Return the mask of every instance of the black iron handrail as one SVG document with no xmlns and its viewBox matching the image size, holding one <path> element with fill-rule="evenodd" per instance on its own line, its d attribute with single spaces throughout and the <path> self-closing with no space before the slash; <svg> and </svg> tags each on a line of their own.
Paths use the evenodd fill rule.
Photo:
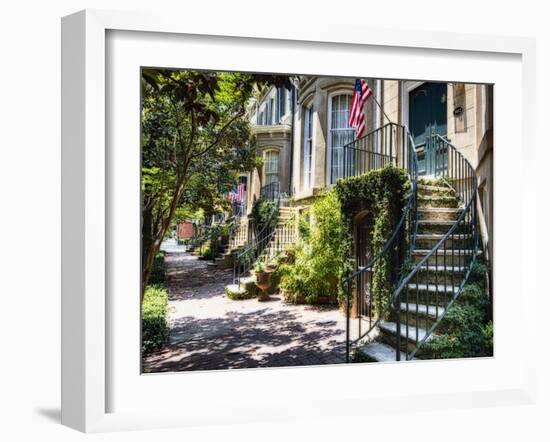
<svg viewBox="0 0 550 442">
<path fill-rule="evenodd" d="M 275 181 L 261 187 L 260 192 L 260 198 L 265 200 L 274 201 L 278 201 L 280 198 L 280 181 Z"/>
<path fill-rule="evenodd" d="M 387 123 L 387 124 L 366 134 L 366 135 L 347 144 L 343 147 L 342 168 L 342 174 L 338 178 L 344 178 L 362 175 L 370 170 L 382 168 L 390 164 L 396 165 L 398 160 L 397 157 L 398 152 L 395 145 L 402 141 L 398 138 L 402 133 L 404 127 L 393 123 Z M 332 161 L 336 160 L 333 156 Z"/>
<path fill-rule="evenodd" d="M 408 254 L 410 255 L 416 241 L 418 215 L 417 210 L 417 194 L 418 160 L 415 145 L 407 127 L 393 123 L 388 124 L 345 146 L 344 151 L 348 150 L 353 158 L 344 169 L 346 177 L 362 174 L 369 170 L 392 164 L 407 170 L 411 183 L 410 193 L 398 223 L 381 251 L 365 265 L 350 275 L 343 281 L 343 285 L 346 289 L 346 361 L 350 362 L 350 350 L 352 345 L 360 340 L 376 327 L 387 310 L 391 308 L 391 299 L 386 302 L 376 316 L 373 310 L 373 302 L 365 306 L 363 293 L 357 296 L 358 337 L 352 341 L 350 337 L 351 295 L 353 287 L 359 288 L 364 286 L 364 278 L 368 278 L 378 261 L 393 251 L 402 256 L 402 246 L 404 238 L 408 234 Z M 361 329 L 362 319 L 366 315 L 369 322 L 368 329 L 363 333 Z M 371 152 L 356 146 L 375 146 L 379 152 Z M 379 141 L 368 141 L 369 136 L 373 139 L 378 136 Z M 384 143 L 382 148 L 383 139 L 389 140 L 390 144 Z"/>
<path fill-rule="evenodd" d="M 251 243 L 246 246 L 234 256 L 233 277 L 233 283 L 239 285 L 243 274 L 248 273 L 252 268 L 254 263 L 262 254 L 270 242 L 276 230 L 276 222 L 279 212 L 280 193 L 275 194 L 265 194 L 267 199 L 272 196 L 275 196 L 273 208 L 266 222 L 259 232 L 253 234 Z"/>
<path fill-rule="evenodd" d="M 396 360 L 400 360 L 402 349 L 407 360 L 412 359 L 438 326 L 448 310 L 459 296 L 470 274 L 476 259 L 478 250 L 478 235 L 476 217 L 477 178 L 474 169 L 465 157 L 446 139 L 439 135 L 432 135 L 428 141 L 432 145 L 436 163 L 441 162 L 445 164 L 444 168 L 435 168 L 435 175 L 443 177 L 455 191 L 464 207 L 451 227 L 433 247 L 400 282 L 392 297 L 392 302 L 397 318 L 396 341 Z M 405 314 L 406 334 L 405 332 L 406 345 L 401 349 L 401 317 Z M 409 313 L 415 316 L 415 328 L 414 339 L 410 339 Z M 420 333 L 422 322 L 418 314 L 425 314 L 425 328 L 420 338 Z M 420 302 L 425 302 L 425 312 L 419 309 Z M 435 284 L 430 284 L 430 275 L 435 275 Z M 462 276 L 455 285 L 455 273 Z M 447 255 L 451 256 L 450 269 L 447 264 Z M 412 300 L 409 295 L 411 291 L 417 294 Z M 427 294 L 419 296 L 423 288 Z M 456 236 L 458 236 L 459 247 L 456 247 Z M 443 255 L 443 264 L 440 261 L 439 255 Z M 413 309 L 409 301 L 415 301 Z M 412 351 L 408 344 L 412 343 Z M 470 250 L 464 247 L 470 245 Z"/>
</svg>

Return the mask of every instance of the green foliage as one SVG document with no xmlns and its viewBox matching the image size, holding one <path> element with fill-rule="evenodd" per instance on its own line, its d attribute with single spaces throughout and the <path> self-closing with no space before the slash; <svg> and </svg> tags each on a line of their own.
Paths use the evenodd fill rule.
<svg viewBox="0 0 550 442">
<path fill-rule="evenodd" d="M 293 258 L 280 266 L 277 273 L 280 278 L 280 287 L 284 289 L 287 294 L 287 299 L 296 302 L 315 303 L 320 296 L 327 297 L 332 301 L 336 302 L 341 280 L 344 273 L 345 263 L 342 259 L 342 251 L 344 230 L 338 198 L 334 191 L 328 191 L 317 198 L 311 207 L 311 217 L 315 220 L 308 229 L 308 234 L 298 246 L 288 249 L 287 253 Z"/>
<path fill-rule="evenodd" d="M 166 289 L 160 286 L 147 286 L 145 290 L 142 306 L 142 352 L 147 353 L 160 349 L 165 343 L 167 338 L 167 313 L 168 297 Z"/>
<path fill-rule="evenodd" d="M 474 265 L 467 284 L 455 303 L 450 307 L 438 327 L 437 332 L 426 345 L 424 350 L 430 358 L 456 358 L 490 356 L 493 348 L 493 327 L 492 322 L 488 320 L 486 313 L 489 307 L 489 301 L 484 289 L 486 266 L 480 261 Z"/>
<path fill-rule="evenodd" d="M 246 73 L 231 73 L 184 70 L 142 69 L 141 145 L 142 157 L 142 215 L 143 285 L 146 281 L 153 255 L 158 251 L 158 245 L 176 219 L 188 215 L 179 209 L 195 211 L 201 209 L 206 217 L 224 209 L 228 204 L 224 194 L 234 186 L 237 172 L 252 170 L 258 165 L 255 141 L 245 112 L 257 82 L 275 81 L 276 77 L 267 76 L 263 78 Z"/>
<path fill-rule="evenodd" d="M 401 217 L 402 213 L 410 187 L 410 181 L 405 171 L 391 166 L 370 171 L 363 175 L 339 180 L 335 188 L 341 206 L 342 214 L 347 231 L 344 235 L 345 241 L 345 247 L 342 251 L 343 260 L 352 255 L 353 227 L 353 219 L 357 214 L 366 211 L 371 220 L 372 229 L 371 246 L 372 257 L 377 256 L 383 249 L 393 232 Z M 375 311 L 379 315 L 387 310 L 394 285 L 398 277 L 403 258 L 399 254 L 403 244 L 395 244 L 386 255 L 376 261 L 373 270 L 372 287 Z M 344 301 L 342 289 L 340 302 Z"/>
<path fill-rule="evenodd" d="M 334 189 L 316 198 L 309 210 L 300 217 L 298 225 L 301 241 L 286 251 L 286 262 L 281 265 L 278 271 L 281 279 L 280 286 L 284 289 L 286 298 L 295 302 L 316 302 L 320 296 L 327 296 L 333 301 L 343 302 L 345 294 L 341 282 L 347 273 L 353 270 L 349 257 L 353 255 L 353 218 L 361 212 L 367 211 L 371 218 L 373 229 L 371 241 L 373 257 L 380 252 L 390 237 L 401 216 L 410 185 L 407 174 L 402 170 L 389 166 L 385 168 L 371 171 L 361 176 L 339 180 Z M 398 256 L 397 250 L 377 262 L 373 270 L 373 290 L 377 292 L 376 307 L 380 313 L 387 304 L 397 276 L 402 257 Z"/>
<path fill-rule="evenodd" d="M 239 257 L 240 264 L 248 268 L 253 262 L 255 258 L 255 251 L 254 247 L 248 246 L 243 246 L 238 249 L 234 254 L 235 257 Z"/>
<path fill-rule="evenodd" d="M 226 286 L 224 290 L 226 295 L 230 299 L 235 300 L 239 300 L 255 298 L 258 294 L 259 290 L 255 282 L 257 278 L 253 277 L 241 278 L 240 282 L 240 286 L 234 284 Z"/>
<path fill-rule="evenodd" d="M 204 219 L 204 210 L 199 208 L 200 209 L 194 209 L 189 205 L 185 204 L 178 207 L 175 212 L 174 218 L 174 222 L 177 224 L 188 220 L 197 219 Z"/>
<path fill-rule="evenodd" d="M 260 259 L 256 261 L 253 266 L 253 269 L 255 273 L 263 273 L 265 270 L 265 266 L 262 260 Z"/>
<path fill-rule="evenodd" d="M 277 202 L 263 199 L 258 199 L 254 204 L 251 211 L 251 215 L 256 231 L 260 232 L 267 228 L 267 230 L 276 226 L 278 219 L 278 213 L 274 211 L 278 209 Z"/>
<path fill-rule="evenodd" d="M 150 284 L 155 285 L 165 285 L 165 256 L 164 252 L 160 252 L 155 255 L 149 280 Z"/>
</svg>

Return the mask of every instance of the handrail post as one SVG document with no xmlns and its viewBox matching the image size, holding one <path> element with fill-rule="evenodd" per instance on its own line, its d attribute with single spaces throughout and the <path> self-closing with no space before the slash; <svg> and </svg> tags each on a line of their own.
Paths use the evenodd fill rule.
<svg viewBox="0 0 550 442">
<path fill-rule="evenodd" d="M 396 361 L 400 361 L 401 357 L 401 325 L 400 302 L 400 292 L 398 292 L 397 295 L 396 299 L 396 303 L 397 305 L 395 309 L 396 311 Z"/>
<path fill-rule="evenodd" d="M 351 298 L 351 280 L 348 279 L 347 284 L 347 290 L 346 313 L 346 363 L 350 363 L 350 316 L 351 308 L 350 304 Z"/>
</svg>

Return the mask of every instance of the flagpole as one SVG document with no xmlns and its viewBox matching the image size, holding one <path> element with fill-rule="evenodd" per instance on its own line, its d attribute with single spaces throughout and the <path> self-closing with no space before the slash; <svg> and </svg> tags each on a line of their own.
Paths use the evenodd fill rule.
<svg viewBox="0 0 550 442">
<path fill-rule="evenodd" d="M 378 106 L 381 111 L 385 117 L 388 121 L 390 123 L 392 123 L 391 119 L 388 116 L 376 98 L 374 93 L 371 94 L 371 95 L 373 99 Z"/>
</svg>

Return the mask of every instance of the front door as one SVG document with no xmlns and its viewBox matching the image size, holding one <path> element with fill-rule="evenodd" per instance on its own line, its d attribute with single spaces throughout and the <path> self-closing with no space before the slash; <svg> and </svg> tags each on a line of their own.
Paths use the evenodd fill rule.
<svg viewBox="0 0 550 442">
<path fill-rule="evenodd" d="M 423 175 L 440 175 L 447 166 L 447 157 L 446 152 L 439 152 L 441 143 L 435 143 L 435 135 L 447 136 L 447 83 L 434 83 L 426 82 L 409 92 L 409 128 L 417 148 L 419 164 L 419 173 Z"/>
</svg>

